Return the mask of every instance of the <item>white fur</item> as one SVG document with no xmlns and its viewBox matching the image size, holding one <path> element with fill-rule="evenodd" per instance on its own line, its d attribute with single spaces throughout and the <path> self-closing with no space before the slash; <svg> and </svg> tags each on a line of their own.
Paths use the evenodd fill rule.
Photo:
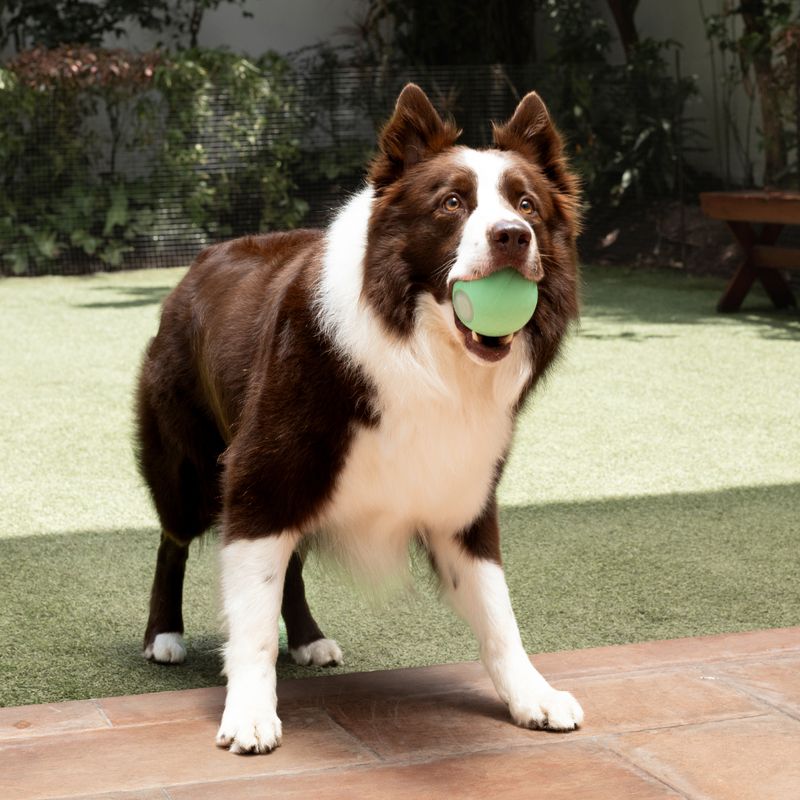
<svg viewBox="0 0 800 800">
<path fill-rule="evenodd" d="M 312 665 L 317 666 L 336 666 L 344 664 L 341 650 L 337 642 L 330 639 L 323 638 L 297 648 L 290 649 L 290 654 L 295 663 L 302 666 Z"/>
<path fill-rule="evenodd" d="M 217 745 L 238 753 L 269 752 L 281 743 L 281 724 L 277 711 L 275 664 L 278 652 L 278 625 L 286 567 L 299 537 L 291 532 L 250 540 L 237 540 L 224 546 L 221 551 L 221 579 L 224 611 L 228 628 L 228 640 L 224 649 L 225 661 L 224 671 L 228 678 L 225 708 L 217 737 Z"/>
<path fill-rule="evenodd" d="M 459 157 L 466 166 L 475 173 L 477 180 L 477 205 L 467 220 L 457 252 L 457 256 L 448 276 L 449 281 L 471 278 L 482 264 L 491 262 L 492 258 L 487 233 L 493 224 L 504 221 L 522 223 L 531 233 L 528 260 L 532 270 L 539 256 L 535 234 L 528 221 L 511 206 L 500 191 L 500 180 L 509 167 L 508 158 L 500 151 L 480 151 L 464 148 L 459 151 Z"/>
<path fill-rule="evenodd" d="M 451 537 L 433 537 L 431 546 L 446 595 L 457 613 L 467 621 L 478 639 L 481 657 L 499 695 L 508 705 L 514 722 L 524 727 L 547 728 L 553 730 L 571 730 L 580 725 L 583 719 L 582 709 L 569 692 L 554 690 L 533 666 L 524 650 L 512 608 L 502 568 L 498 564 L 471 556 Z"/>
<path fill-rule="evenodd" d="M 367 188 L 351 201 L 329 231 L 318 308 L 321 321 L 341 353 L 368 376 L 376 388 L 380 425 L 357 430 L 331 502 L 316 523 L 321 533 L 355 568 L 381 582 L 406 561 L 409 539 L 430 530 L 460 531 L 474 520 L 485 503 L 492 486 L 495 469 L 511 443 L 513 408 L 531 372 L 526 339 L 515 338 L 510 354 L 497 364 L 475 363 L 454 324 L 451 304 L 438 305 L 431 295 L 422 293 L 417 307 L 414 334 L 404 342 L 389 333 L 362 296 L 364 251 L 372 192 Z"/>
<path fill-rule="evenodd" d="M 159 663 L 182 663 L 186 657 L 186 650 L 182 635 L 176 632 L 170 632 L 157 634 L 152 643 L 146 647 L 143 653 L 144 657 Z"/>
</svg>

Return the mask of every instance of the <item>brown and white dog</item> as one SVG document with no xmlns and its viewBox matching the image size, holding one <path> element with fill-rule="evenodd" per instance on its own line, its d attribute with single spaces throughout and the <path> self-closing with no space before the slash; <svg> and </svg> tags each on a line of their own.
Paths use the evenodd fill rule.
<svg viewBox="0 0 800 800">
<path fill-rule="evenodd" d="M 205 249 L 165 302 L 158 334 L 149 345 L 140 378 L 137 409 L 140 464 L 163 526 L 145 638 L 145 656 L 162 663 L 184 659 L 181 595 L 188 544 L 218 520 L 221 524 L 221 582 L 228 641 L 223 652 L 228 695 L 216 744 L 239 753 L 268 752 L 280 743 L 275 670 L 279 615 L 284 617 L 292 657 L 300 664 L 335 665 L 343 659 L 337 643 L 324 637 L 309 610 L 304 593 L 301 555 L 309 544 L 324 539 L 353 566 L 380 580 L 406 562 L 409 545 L 416 540 L 427 552 L 445 597 L 474 630 L 485 666 L 517 725 L 570 731 L 582 722 L 582 709 L 570 694 L 553 689 L 531 664 L 523 648 L 501 565 L 496 491 L 520 406 L 554 360 L 564 333 L 578 312 L 576 249 L 578 186 L 565 163 L 560 139 L 539 96 L 528 93 L 506 124 L 494 127 L 494 148 L 477 150 L 455 145 L 459 132 L 440 118 L 421 89 L 411 83 L 404 89 L 382 134 L 366 187 L 347 202 L 329 228 L 246 237 Z M 452 283 L 511 266 L 539 284 L 539 303 L 532 320 L 512 337 L 475 337 L 455 317 L 451 301 Z"/>
</svg>

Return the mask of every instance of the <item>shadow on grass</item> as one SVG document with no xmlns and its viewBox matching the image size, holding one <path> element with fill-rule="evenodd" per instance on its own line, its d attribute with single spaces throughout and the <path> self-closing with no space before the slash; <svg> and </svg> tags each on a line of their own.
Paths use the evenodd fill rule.
<svg viewBox="0 0 800 800">
<path fill-rule="evenodd" d="M 775 309 L 760 287 L 755 287 L 738 313 L 726 314 L 716 313 L 716 304 L 724 288 L 724 281 L 662 272 L 589 266 L 585 269 L 584 314 L 587 328 L 579 335 L 589 338 L 627 339 L 633 342 L 660 336 L 662 339 L 666 334 L 643 334 L 637 331 L 607 334 L 591 330 L 591 322 L 595 320 L 622 326 L 641 323 L 663 325 L 715 324 L 722 329 L 740 327 L 753 328 L 762 337 L 786 340 L 800 339 L 800 308 Z"/>
<path fill-rule="evenodd" d="M 800 624 L 800 483 L 709 492 L 502 508 L 501 522 L 506 571 L 525 646 L 532 652 Z M 221 684 L 219 648 L 221 644 L 214 546 L 193 545 L 187 573 L 185 613 L 189 658 L 183 666 L 166 667 L 145 662 L 140 653 L 158 537 L 155 528 L 110 532 L 80 532 L 0 540 L 0 561 L 6 569 L 0 588 L 0 641 L 0 704 L 9 705 L 186 688 Z M 435 592 L 417 586 L 418 602 L 389 602 L 378 607 L 314 564 L 307 577 L 310 603 L 323 629 L 342 644 L 347 666 L 335 672 L 411 666 L 474 659 L 477 652 L 471 635 L 435 598 Z M 332 672 L 296 667 L 280 659 L 279 677 L 313 676 Z"/>
<path fill-rule="evenodd" d="M 79 304 L 75 307 L 91 309 L 118 309 L 133 308 L 151 305 L 160 304 L 174 286 L 144 286 L 140 287 L 130 286 L 105 286 L 103 287 L 92 287 L 92 291 L 105 292 L 120 298 L 116 300 L 108 300 Z"/>
</svg>

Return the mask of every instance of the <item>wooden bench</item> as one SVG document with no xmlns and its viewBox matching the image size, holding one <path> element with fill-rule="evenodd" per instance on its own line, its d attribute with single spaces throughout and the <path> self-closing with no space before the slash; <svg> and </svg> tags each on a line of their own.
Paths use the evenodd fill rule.
<svg viewBox="0 0 800 800">
<path fill-rule="evenodd" d="M 800 248 L 779 247 L 775 244 L 784 225 L 800 225 L 800 192 L 737 191 L 733 192 L 709 192 L 700 194 L 701 207 L 706 216 L 726 222 L 743 250 L 743 260 L 716 306 L 719 312 L 732 312 L 738 310 L 756 278 L 760 281 L 777 308 L 797 305 L 788 283 L 779 270 L 800 269 Z M 760 224 L 760 229 L 756 231 L 755 224 Z"/>
</svg>

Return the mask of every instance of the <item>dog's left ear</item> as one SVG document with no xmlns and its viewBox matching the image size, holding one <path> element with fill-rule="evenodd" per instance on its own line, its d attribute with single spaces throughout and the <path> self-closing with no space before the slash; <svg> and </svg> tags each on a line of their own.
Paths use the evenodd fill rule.
<svg viewBox="0 0 800 800">
<path fill-rule="evenodd" d="M 568 169 L 563 150 L 562 139 L 552 122 L 544 102 L 536 92 L 530 92 L 520 102 L 511 118 L 503 125 L 493 124 L 494 141 L 497 148 L 504 150 L 515 150 L 538 165 L 557 190 L 569 196 L 576 196 L 578 192 L 578 181 Z"/>
<path fill-rule="evenodd" d="M 383 129 L 379 138 L 379 152 L 369 168 L 369 180 L 377 192 L 398 179 L 406 170 L 428 157 L 453 145 L 461 132 L 451 123 L 443 121 L 422 89 L 413 83 L 408 83 L 398 97 L 393 115 Z"/>
</svg>

